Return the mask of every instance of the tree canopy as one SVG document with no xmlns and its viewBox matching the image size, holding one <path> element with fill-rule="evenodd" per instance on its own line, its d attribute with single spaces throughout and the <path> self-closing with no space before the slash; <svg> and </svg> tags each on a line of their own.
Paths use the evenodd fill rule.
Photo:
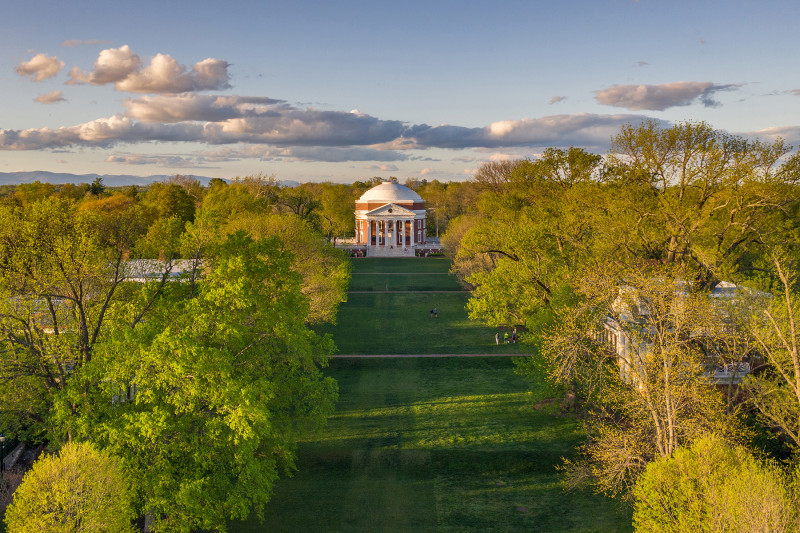
<svg viewBox="0 0 800 533">
<path fill-rule="evenodd" d="M 791 443 L 797 431 L 797 373 L 794 325 L 796 280 L 793 275 L 800 243 L 798 228 L 800 200 L 798 157 L 782 140 L 767 142 L 733 136 L 702 123 L 688 122 L 667 126 L 647 121 L 621 128 L 604 157 L 579 148 L 547 149 L 537 159 L 485 164 L 476 174 L 474 185 L 480 193 L 470 210 L 453 221 L 443 241 L 454 262 L 453 269 L 472 292 L 468 305 L 470 316 L 497 327 L 523 327 L 522 339 L 531 343 L 534 356 L 517 362 L 521 374 L 537 375 L 544 368 L 569 394 L 577 397 L 588 430 L 583 459 L 568 465 L 573 479 L 593 482 L 595 488 L 628 498 L 631 488 L 650 460 L 668 456 L 711 430 L 732 442 L 747 442 L 750 437 L 744 415 L 759 410 L 764 429 Z M 737 386 L 710 386 L 707 380 L 710 367 L 745 360 L 756 371 L 747 382 L 751 403 L 742 403 Z M 613 320 L 640 359 L 628 369 L 603 333 L 605 320 Z M 632 317 L 615 316 L 614 304 L 627 293 L 646 303 L 651 313 Z M 722 280 L 738 285 L 736 301 L 731 306 L 711 305 L 710 291 Z M 747 296 L 771 293 L 782 295 L 764 314 L 766 302 Z M 785 251 L 780 262 L 773 260 L 778 247 Z"/>
<path fill-rule="evenodd" d="M 56 454 L 48 454 L 37 460 L 15 492 L 13 501 L 6 511 L 5 520 L 8 533 L 26 533 L 32 531 L 47 533 L 127 533 L 133 531 L 132 522 L 134 515 L 130 483 L 124 473 L 124 467 L 121 461 L 87 443 L 72 442 L 67 444 Z"/>
</svg>

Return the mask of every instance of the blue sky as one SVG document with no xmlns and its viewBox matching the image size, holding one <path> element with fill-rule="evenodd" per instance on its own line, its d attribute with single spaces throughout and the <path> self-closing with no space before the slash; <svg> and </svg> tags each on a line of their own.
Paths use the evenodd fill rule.
<svg viewBox="0 0 800 533">
<path fill-rule="evenodd" d="M 800 62 L 796 29 L 800 20 L 800 2 L 717 0 L 446 1 L 230 2 L 50 2 L 32 0 L 4 6 L 0 32 L 0 172 L 43 170 L 56 172 L 145 175 L 182 173 L 227 178 L 263 173 L 283 180 L 349 182 L 374 176 L 449 180 L 468 178 L 483 161 L 535 156 L 548 146 L 581 146 L 602 154 L 621 125 L 652 118 L 669 123 L 699 119 L 731 133 L 770 140 L 779 135 L 795 146 L 800 144 Z"/>
</svg>

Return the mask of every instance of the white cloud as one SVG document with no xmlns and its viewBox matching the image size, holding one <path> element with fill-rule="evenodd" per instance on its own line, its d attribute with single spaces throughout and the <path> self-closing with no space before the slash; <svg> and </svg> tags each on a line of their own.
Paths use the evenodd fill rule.
<svg viewBox="0 0 800 533">
<path fill-rule="evenodd" d="M 94 70 L 88 73 L 72 68 L 68 84 L 84 84 L 102 85 L 113 83 L 116 90 L 126 92 L 171 94 L 195 91 L 229 89 L 228 62 L 221 60 L 209 58 L 194 65 L 190 70 L 167 54 L 158 54 L 152 58 L 149 65 L 142 69 L 142 59 L 131 50 L 128 44 L 116 49 L 112 48 L 101 51 L 94 65 Z"/>
<path fill-rule="evenodd" d="M 220 122 L 231 119 L 257 115 L 267 113 L 277 104 L 282 104 L 283 101 L 262 97 L 216 96 L 192 94 L 183 94 L 179 95 L 167 95 L 147 96 L 123 101 L 123 105 L 127 108 L 126 116 L 146 122 L 166 122 L 171 123 L 187 121 L 197 121 Z"/>
<path fill-rule="evenodd" d="M 74 146 L 111 146 L 120 142 L 130 143 L 152 141 L 189 141 L 202 139 L 202 126 L 189 124 L 171 125 L 150 125 L 136 122 L 120 115 L 91 121 L 74 126 L 55 129 L 45 128 L 38 128 L 23 130 L 0 130 L 0 150 L 32 150 L 60 148 Z"/>
<path fill-rule="evenodd" d="M 168 55 L 158 54 L 151 61 L 150 65 L 143 70 L 134 72 L 124 79 L 115 84 L 116 90 L 137 93 L 180 93 L 192 91 L 215 90 L 228 88 L 227 62 L 215 59 L 207 59 L 198 63 L 189 71 Z"/>
<path fill-rule="evenodd" d="M 40 103 L 47 104 L 51 104 L 59 102 L 66 101 L 61 91 L 56 90 L 45 94 L 38 95 L 34 100 L 35 102 Z"/>
<path fill-rule="evenodd" d="M 20 63 L 14 70 L 21 76 L 28 77 L 35 81 L 39 82 L 57 75 L 64 66 L 64 62 L 55 57 L 49 56 L 40 52 L 28 61 Z"/>
<path fill-rule="evenodd" d="M 784 140 L 788 143 L 794 145 L 800 144 L 800 126 L 785 126 L 781 127 L 773 127 L 762 129 L 747 135 L 750 137 L 772 141 L 776 140 L 780 138 Z"/>
<path fill-rule="evenodd" d="M 549 103 L 552 105 L 553 104 L 558 103 L 565 100 L 568 97 L 564 96 L 555 96 L 553 97 L 552 97 Z"/>
<path fill-rule="evenodd" d="M 182 95 L 149 97 L 126 101 L 127 114 L 94 120 L 83 124 L 55 129 L 0 130 L 0 150 L 29 150 L 78 146 L 110 146 L 115 144 L 154 141 L 197 142 L 211 145 L 236 144 L 270 147 L 262 155 L 268 158 L 283 157 L 321 161 L 393 161 L 407 159 L 409 149 L 443 148 L 456 149 L 468 148 L 491 149 L 503 147 L 507 151 L 527 147 L 566 146 L 577 145 L 603 150 L 622 125 L 641 122 L 644 117 L 639 115 L 597 115 L 589 114 L 557 115 L 533 119 L 510 120 L 493 123 L 483 128 L 470 128 L 448 125 L 435 126 L 406 124 L 395 120 L 385 120 L 359 113 L 301 109 L 267 98 Z"/>
<path fill-rule="evenodd" d="M 141 60 L 139 56 L 131 51 L 128 44 L 116 49 L 106 49 L 101 51 L 94 64 L 94 70 L 89 73 L 82 72 L 76 67 L 69 72 L 70 80 L 66 83 L 71 84 L 88 83 L 96 85 L 101 85 L 109 83 L 114 83 L 123 80 L 128 76 L 140 68 Z"/>
<path fill-rule="evenodd" d="M 662 111 L 671 107 L 690 105 L 698 100 L 706 107 L 715 107 L 720 104 L 713 99 L 714 92 L 735 90 L 740 85 L 718 85 L 711 82 L 687 82 L 681 81 L 657 85 L 618 85 L 602 90 L 594 91 L 596 100 L 601 104 L 624 108 L 635 111 L 640 110 L 653 110 Z"/>
</svg>

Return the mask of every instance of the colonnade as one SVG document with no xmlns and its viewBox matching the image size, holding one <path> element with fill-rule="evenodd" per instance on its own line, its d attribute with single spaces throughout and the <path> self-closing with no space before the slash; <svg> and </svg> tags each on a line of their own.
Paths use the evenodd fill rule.
<svg viewBox="0 0 800 533">
<path fill-rule="evenodd" d="M 415 219 L 399 218 L 395 219 L 389 218 L 387 219 L 366 219 L 366 247 L 377 246 L 413 247 L 421 242 L 416 236 Z M 375 235 L 375 244 L 371 243 L 373 234 Z M 408 231 L 406 221 L 410 227 Z M 400 238 L 398 243 L 398 235 Z"/>
</svg>

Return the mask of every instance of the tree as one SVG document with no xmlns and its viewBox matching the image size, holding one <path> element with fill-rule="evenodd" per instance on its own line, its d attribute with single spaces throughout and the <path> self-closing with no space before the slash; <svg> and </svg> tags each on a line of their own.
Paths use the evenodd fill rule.
<svg viewBox="0 0 800 533">
<path fill-rule="evenodd" d="M 243 232 L 233 234 L 206 259 L 207 273 L 193 298 L 186 284 L 171 285 L 163 302 L 143 321 L 131 328 L 128 306 L 115 307 L 115 327 L 92 364 L 82 369 L 69 393 L 92 405 L 70 420 L 75 434 L 82 432 L 120 456 L 129 466 L 149 531 L 188 531 L 198 529 L 224 529 L 225 521 L 260 513 L 269 498 L 277 475 L 292 468 L 297 438 L 325 422 L 337 393 L 334 380 L 322 376 L 319 369 L 333 349 L 330 339 L 319 337 L 306 326 L 308 302 L 300 293 L 301 276 L 292 271 L 290 254 L 282 250 L 277 238 L 255 241 Z"/>
<path fill-rule="evenodd" d="M 599 243 L 605 242 L 596 222 L 598 206 L 608 194 L 597 180 L 601 160 L 595 155 L 576 149 L 568 151 L 549 150 L 541 160 L 515 162 L 504 188 L 487 190 L 477 201 L 477 212 L 481 220 L 465 232 L 458 245 L 449 244 L 449 250 L 455 248 L 454 269 L 463 280 L 474 287 L 468 306 L 472 318 L 481 320 L 493 326 L 522 325 L 536 331 L 546 321 L 553 307 L 553 298 L 558 299 L 580 265 L 593 261 Z"/>
<path fill-rule="evenodd" d="M 163 183 L 154 183 L 149 186 L 144 198 L 144 202 L 152 207 L 157 213 L 159 218 L 177 217 L 185 222 L 190 222 L 194 220 L 195 212 L 195 200 L 191 194 L 181 184 L 175 183 L 165 182 Z"/>
<path fill-rule="evenodd" d="M 5 519 L 8 533 L 26 533 L 32 531 L 47 533 L 91 532 L 102 533 L 114 533 L 133 532 L 131 522 L 134 517 L 131 501 L 130 484 L 123 472 L 123 468 L 119 460 L 87 443 L 72 442 L 67 444 L 56 454 L 46 455 L 39 459 L 25 476 L 6 512 Z"/>
<path fill-rule="evenodd" d="M 511 176 L 521 162 L 521 160 L 504 160 L 500 161 L 491 161 L 484 164 L 479 167 L 475 175 L 475 181 L 481 188 L 488 189 L 501 190 L 505 185 L 511 181 Z"/>
<path fill-rule="evenodd" d="M 51 198 L 24 207 L 0 206 L 0 371 L 0 394 L 27 399 L 34 390 L 46 396 L 30 403 L 36 410 L 17 408 L 20 419 L 14 425 L 34 436 L 46 431 L 51 439 L 62 438 L 49 413 L 76 371 L 92 360 L 97 345 L 103 341 L 109 310 L 116 302 L 128 299 L 125 284 L 130 274 L 128 258 L 146 229 L 139 214 L 139 206 L 129 204 L 130 198 L 117 196 L 91 203 L 83 210 L 65 199 Z M 166 283 L 164 279 L 150 287 L 154 299 Z M 75 414 L 82 402 L 74 401 L 62 407 Z"/>
<path fill-rule="evenodd" d="M 352 188 L 346 185 L 329 183 L 318 184 L 319 190 L 319 199 L 318 220 L 321 232 L 335 245 L 337 237 L 353 236 L 354 232 L 354 198 Z"/>
<path fill-rule="evenodd" d="M 97 177 L 88 188 L 88 193 L 94 196 L 100 196 L 104 193 L 106 188 L 101 177 Z"/>
<path fill-rule="evenodd" d="M 706 433 L 713 432 L 732 441 L 745 436 L 736 415 L 736 407 L 728 404 L 722 392 L 712 385 L 707 373 L 724 358 L 740 360 L 750 352 L 750 344 L 730 342 L 729 337 L 736 336 L 722 311 L 706 292 L 686 283 L 684 276 L 668 267 L 618 271 L 609 268 L 594 274 L 586 274 L 576 303 L 561 310 L 553 327 L 546 333 L 542 346 L 553 379 L 576 392 L 585 403 L 588 440 L 582 447 L 584 459 L 568 465 L 568 472 L 575 480 L 591 482 L 599 490 L 612 495 L 627 497 L 631 488 L 648 463 L 659 457 L 669 457 L 680 447 L 690 443 Z M 612 329 L 604 330 L 603 323 L 611 323 Z M 725 348 L 739 351 L 721 353 Z"/>
<path fill-rule="evenodd" d="M 628 236 L 631 249 L 638 248 L 652 257 L 669 262 L 683 262 L 695 268 L 697 280 L 710 288 L 716 281 L 749 272 L 748 256 L 764 243 L 776 239 L 786 230 L 785 220 L 792 217 L 798 201 L 797 175 L 785 171 L 780 163 L 789 150 L 782 140 L 769 143 L 750 141 L 715 130 L 705 123 L 680 123 L 667 128 L 654 121 L 647 121 L 638 126 L 627 126 L 614 138 L 609 159 L 619 181 L 626 186 L 628 199 L 620 204 L 609 221 L 619 234 Z"/>
<path fill-rule="evenodd" d="M 53 195 L 55 191 L 55 187 L 49 183 L 43 183 L 37 180 L 32 183 L 26 184 L 17 184 L 15 194 L 16 197 L 23 206 L 49 197 Z"/>
<path fill-rule="evenodd" d="M 271 215 L 244 215 L 231 220 L 223 229 L 223 233 L 232 233 L 241 229 L 258 238 L 279 237 L 281 249 L 291 253 L 293 259 L 292 269 L 302 276 L 302 291 L 309 299 L 309 307 L 308 319 L 310 323 L 335 322 L 337 310 L 340 303 L 346 301 L 346 291 L 350 276 L 350 263 L 345 260 L 344 253 L 325 241 L 311 227 L 309 223 L 294 215 L 282 214 Z"/>
<path fill-rule="evenodd" d="M 634 524 L 636 531 L 658 533 L 717 533 L 721 532 L 742 533 L 787 533 L 797 531 L 799 502 L 794 500 L 781 471 L 774 464 L 761 464 L 742 447 L 732 446 L 718 437 L 711 435 L 698 439 L 690 448 L 680 448 L 670 457 L 662 457 L 651 463 L 639 480 L 634 491 Z"/>
<path fill-rule="evenodd" d="M 313 192 L 311 187 L 306 184 L 293 187 L 284 187 L 279 190 L 277 201 L 277 205 L 280 212 L 293 214 L 313 224 L 316 224 L 317 211 L 320 206 L 320 201 Z"/>
<path fill-rule="evenodd" d="M 776 249 L 772 258 L 775 274 L 779 280 L 778 292 L 768 308 L 754 314 L 751 327 L 765 362 L 765 370 L 749 377 L 745 384 L 751 404 L 755 407 L 769 427 L 774 428 L 791 443 L 796 453 L 800 454 L 800 323 L 800 299 L 795 291 L 796 279 L 796 265 L 787 254 Z"/>
</svg>

